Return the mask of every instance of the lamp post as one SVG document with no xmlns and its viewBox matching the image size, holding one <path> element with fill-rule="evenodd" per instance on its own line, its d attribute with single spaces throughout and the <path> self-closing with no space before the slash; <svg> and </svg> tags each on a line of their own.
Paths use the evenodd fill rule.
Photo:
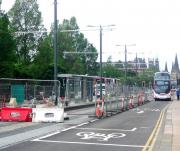
<svg viewBox="0 0 180 151">
<path fill-rule="evenodd" d="M 99 27 L 99 30 L 100 34 L 99 32 L 100 40 L 100 100 L 102 100 L 102 32 L 104 27 L 111 27 L 116 25 L 111 24 L 113 25 L 109 25 L 101 26 L 102 25 L 98 26 L 88 25 L 88 27 Z"/>
<path fill-rule="evenodd" d="M 1 8 L 2 0 L 0 0 L 0 14 L 1 12 Z"/>
<path fill-rule="evenodd" d="M 125 46 L 125 64 L 124 62 L 125 70 L 125 83 L 126 85 L 127 77 L 127 46 L 137 46 L 134 44 L 125 45 L 127 44 L 123 45 L 115 45 L 118 46 Z"/>
<path fill-rule="evenodd" d="M 57 55 L 58 57 L 57 48 L 57 0 L 54 0 L 54 80 L 55 94 L 56 96 L 55 105 L 57 105 L 57 94 L 58 96 L 57 89 Z"/>
<path fill-rule="evenodd" d="M 102 27 L 100 24 L 100 100 L 102 100 Z"/>
</svg>

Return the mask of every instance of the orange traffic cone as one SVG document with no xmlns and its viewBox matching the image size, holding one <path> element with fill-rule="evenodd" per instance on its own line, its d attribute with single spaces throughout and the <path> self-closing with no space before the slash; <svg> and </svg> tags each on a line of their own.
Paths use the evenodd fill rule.
<svg viewBox="0 0 180 151">
<path fill-rule="evenodd" d="M 129 108 L 132 109 L 134 107 L 133 102 L 133 96 L 130 96 L 129 103 Z"/>
<path fill-rule="evenodd" d="M 138 95 L 138 106 L 142 105 L 142 99 L 141 95 Z"/>
<path fill-rule="evenodd" d="M 102 112 L 100 108 L 100 99 L 97 100 L 96 113 L 96 115 L 99 119 L 102 115 Z"/>
</svg>

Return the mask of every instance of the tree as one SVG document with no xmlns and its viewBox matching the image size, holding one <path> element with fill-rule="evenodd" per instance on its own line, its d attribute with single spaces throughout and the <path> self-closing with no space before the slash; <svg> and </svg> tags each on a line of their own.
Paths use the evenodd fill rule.
<svg viewBox="0 0 180 151">
<path fill-rule="evenodd" d="M 11 31 L 9 27 L 9 20 L 7 14 L 1 13 L 0 14 L 0 77 L 13 77 L 13 74 L 14 64 L 16 60 L 15 53 L 15 42 Z"/>
<path fill-rule="evenodd" d="M 39 7 L 37 3 L 37 0 L 16 0 L 15 3 L 11 9 L 8 13 L 10 18 L 12 29 L 15 31 L 13 32 L 18 32 L 20 33 L 16 35 L 16 39 L 17 47 L 16 51 L 18 58 L 18 62 L 26 65 L 30 64 L 34 58 L 37 52 L 37 47 L 39 43 L 42 39 L 43 34 L 44 35 L 42 32 L 38 32 L 44 30 L 44 28 L 42 24 L 41 15 L 41 14 L 38 9 L 39 9 Z"/>
<path fill-rule="evenodd" d="M 96 61 L 98 56 L 96 48 L 91 44 L 88 41 L 80 31 L 78 30 L 79 28 L 77 24 L 76 19 L 77 18 L 73 17 L 69 20 L 67 20 L 65 19 L 62 24 L 59 25 L 58 32 L 58 56 L 59 60 L 58 64 L 64 69 L 66 73 L 81 74 L 88 74 L 92 75 L 97 73 L 97 68 L 98 66 Z M 73 52 L 71 53 L 65 54 L 64 52 Z M 71 32 L 68 32 L 68 30 L 71 30 Z M 87 52 L 92 52 L 90 53 L 85 53 Z"/>
<path fill-rule="evenodd" d="M 124 73 L 112 65 L 111 64 L 107 64 L 102 68 L 103 76 L 105 77 L 118 78 L 122 78 L 124 74 L 122 74 Z"/>
<path fill-rule="evenodd" d="M 38 50 L 38 51 L 32 63 L 32 70 L 33 72 L 31 73 L 32 77 L 36 78 L 47 79 L 53 79 L 53 69 L 54 71 L 53 62 L 53 51 L 51 42 L 52 42 L 50 35 L 46 37 L 43 41 L 39 43 Z"/>
</svg>

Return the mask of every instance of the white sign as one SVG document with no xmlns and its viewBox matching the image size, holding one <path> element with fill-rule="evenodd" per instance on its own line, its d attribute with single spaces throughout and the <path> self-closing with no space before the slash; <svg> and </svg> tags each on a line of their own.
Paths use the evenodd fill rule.
<svg viewBox="0 0 180 151">
<path fill-rule="evenodd" d="M 105 134 L 101 133 L 87 132 L 80 132 L 75 135 L 79 136 L 83 136 L 79 139 L 88 139 L 86 140 L 93 139 L 97 139 L 97 141 L 107 141 L 111 138 L 121 138 L 126 136 L 126 134 L 122 133 L 117 133 Z"/>
</svg>

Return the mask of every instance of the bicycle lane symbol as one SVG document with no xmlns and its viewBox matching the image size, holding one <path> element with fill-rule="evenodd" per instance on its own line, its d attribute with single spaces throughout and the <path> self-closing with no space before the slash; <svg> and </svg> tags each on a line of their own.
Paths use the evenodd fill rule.
<svg viewBox="0 0 180 151">
<path fill-rule="evenodd" d="M 75 135 L 82 137 L 80 139 L 86 140 L 95 139 L 98 141 L 107 141 L 112 138 L 121 138 L 126 136 L 126 134 L 122 133 L 115 133 L 105 134 L 101 133 L 89 132 L 80 132 Z"/>
</svg>

